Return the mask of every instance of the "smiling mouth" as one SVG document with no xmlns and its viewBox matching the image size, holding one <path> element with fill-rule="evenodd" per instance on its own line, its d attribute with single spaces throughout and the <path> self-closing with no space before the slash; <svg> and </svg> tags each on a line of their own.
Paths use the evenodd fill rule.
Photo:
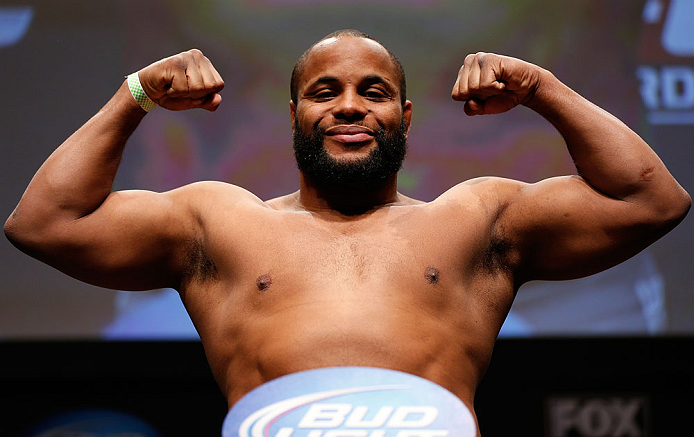
<svg viewBox="0 0 694 437">
<path fill-rule="evenodd" d="M 370 129 L 363 126 L 355 125 L 339 125 L 337 126 L 332 126 L 325 131 L 325 135 L 336 141 L 344 143 L 361 143 L 369 141 L 374 137 L 374 132 Z"/>
</svg>

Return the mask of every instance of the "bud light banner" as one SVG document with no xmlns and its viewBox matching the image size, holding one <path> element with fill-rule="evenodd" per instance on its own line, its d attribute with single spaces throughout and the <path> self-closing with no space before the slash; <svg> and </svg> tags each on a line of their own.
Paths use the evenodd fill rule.
<svg viewBox="0 0 694 437">
<path fill-rule="evenodd" d="M 271 381 L 253 390 L 240 400 L 229 412 L 224 422 L 222 433 L 223 437 L 463 437 L 476 436 L 476 425 L 468 408 L 451 392 L 427 380 L 405 373 L 384 369 L 357 367 L 334 367 L 298 372 Z"/>
</svg>

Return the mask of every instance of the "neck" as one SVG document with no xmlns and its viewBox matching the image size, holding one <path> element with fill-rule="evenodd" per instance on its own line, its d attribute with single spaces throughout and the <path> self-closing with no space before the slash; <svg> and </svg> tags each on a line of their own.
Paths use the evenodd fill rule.
<svg viewBox="0 0 694 437">
<path fill-rule="evenodd" d="M 380 183 L 367 186 L 361 185 L 348 185 L 324 187 L 313 184 L 311 180 L 301 173 L 300 180 L 299 202 L 306 210 L 315 211 L 327 210 L 350 216 L 363 214 L 384 205 L 396 203 L 401 198 L 397 190 L 397 174 L 393 174 Z"/>
</svg>

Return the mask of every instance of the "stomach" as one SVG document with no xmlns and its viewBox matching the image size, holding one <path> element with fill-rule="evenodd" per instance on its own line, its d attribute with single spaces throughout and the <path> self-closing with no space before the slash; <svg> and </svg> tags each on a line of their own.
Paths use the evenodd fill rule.
<svg viewBox="0 0 694 437">
<path fill-rule="evenodd" d="M 283 375 L 313 368 L 347 366 L 381 367 L 410 373 L 430 380 L 451 391 L 471 406 L 481 370 L 469 348 L 475 342 L 460 330 L 459 324 L 440 316 L 436 317 L 421 308 L 401 302 L 373 302 L 341 300 L 328 302 L 311 302 L 296 304 L 262 314 L 248 313 L 241 332 L 235 332 L 223 342 L 229 349 L 213 354 L 222 357 L 217 374 L 223 374 L 223 389 L 227 389 L 230 405 L 243 394 L 258 385 Z"/>
</svg>

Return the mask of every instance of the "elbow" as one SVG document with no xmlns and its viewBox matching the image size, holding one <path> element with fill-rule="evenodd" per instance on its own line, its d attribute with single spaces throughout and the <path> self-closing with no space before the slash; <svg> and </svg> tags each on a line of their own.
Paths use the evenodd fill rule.
<svg viewBox="0 0 694 437">
<path fill-rule="evenodd" d="M 625 218 L 631 222 L 627 227 L 651 242 L 660 238 L 672 230 L 685 218 L 691 207 L 692 200 L 690 196 L 682 187 L 675 183 L 673 187 L 668 189 L 660 189 L 656 192 L 649 193 L 648 197 L 637 200 L 633 199 L 628 201 L 630 213 L 626 214 Z"/>
<path fill-rule="evenodd" d="M 681 190 L 682 196 L 681 194 L 682 199 L 681 199 L 678 219 L 678 223 L 683 220 L 691 208 L 692 202 L 691 196 L 682 188 Z"/>
<path fill-rule="evenodd" d="M 657 216 L 656 221 L 669 231 L 671 229 L 678 225 L 687 215 L 691 207 L 692 201 L 691 197 L 681 186 L 677 186 L 677 188 L 673 194 L 669 196 L 663 196 L 661 205 L 657 210 Z"/>
<path fill-rule="evenodd" d="M 32 220 L 24 213 L 18 214 L 16 209 L 6 221 L 4 225 L 4 232 L 6 237 L 12 244 L 23 252 L 31 254 L 36 249 L 49 243 L 51 234 L 47 232 L 47 228 L 45 222 L 38 220 Z"/>
<path fill-rule="evenodd" d="M 4 225 L 4 232 L 7 239 L 16 247 L 24 252 L 26 252 L 31 245 L 32 238 L 36 233 L 27 227 L 25 223 L 19 218 L 16 216 L 16 212 L 14 212 L 6 221 Z"/>
<path fill-rule="evenodd" d="M 5 221 L 4 228 L 4 232 L 6 237 L 13 245 L 17 246 L 20 239 L 20 232 L 18 228 L 18 224 L 15 218 L 16 212 L 13 212 L 11 216 Z"/>
</svg>

